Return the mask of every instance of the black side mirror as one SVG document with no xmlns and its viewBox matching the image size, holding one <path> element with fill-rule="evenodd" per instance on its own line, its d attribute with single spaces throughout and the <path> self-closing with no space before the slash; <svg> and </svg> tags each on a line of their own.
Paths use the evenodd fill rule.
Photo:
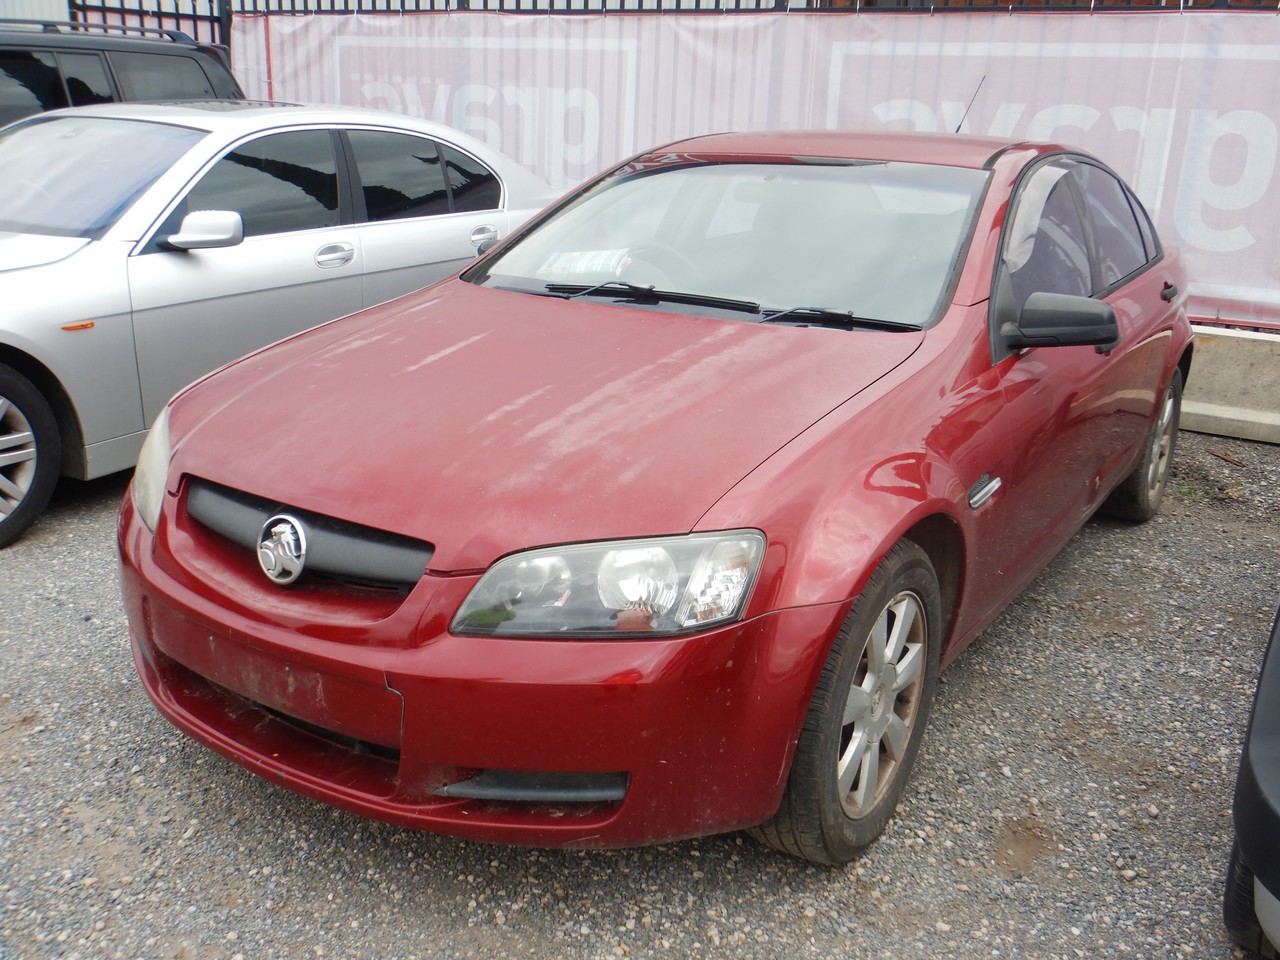
<svg viewBox="0 0 1280 960">
<path fill-rule="evenodd" d="M 1120 343 L 1120 333 L 1113 308 L 1104 301 L 1086 297 L 1037 291 L 1029 296 L 1016 323 L 1005 322 L 1000 329 L 1000 338 L 1007 349 L 1014 350 L 1029 347 L 1046 347 L 1080 345 L 1095 345 L 1102 352 L 1112 349 Z"/>
</svg>

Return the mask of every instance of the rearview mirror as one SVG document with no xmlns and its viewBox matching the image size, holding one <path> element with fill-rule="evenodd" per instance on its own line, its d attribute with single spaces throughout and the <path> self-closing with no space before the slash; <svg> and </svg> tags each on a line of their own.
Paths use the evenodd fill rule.
<svg viewBox="0 0 1280 960">
<path fill-rule="evenodd" d="M 1016 323 L 1004 323 L 999 332 L 1005 346 L 1010 349 L 1080 345 L 1095 345 L 1101 351 L 1110 350 L 1120 343 L 1120 333 L 1113 308 L 1104 301 L 1086 297 L 1037 291 L 1028 297 Z"/>
<path fill-rule="evenodd" d="M 204 210 L 191 212 L 183 218 L 179 230 L 164 241 L 167 246 L 181 250 L 190 250 L 236 246 L 244 240 L 243 222 L 239 213 L 231 211 Z"/>
</svg>

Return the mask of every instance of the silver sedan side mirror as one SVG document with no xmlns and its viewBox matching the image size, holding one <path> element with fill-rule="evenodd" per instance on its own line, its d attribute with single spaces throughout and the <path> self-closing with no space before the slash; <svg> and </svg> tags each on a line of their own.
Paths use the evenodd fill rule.
<svg viewBox="0 0 1280 960">
<path fill-rule="evenodd" d="M 183 218 L 179 230 L 164 241 L 167 246 L 181 250 L 192 250 L 236 246 L 244 240 L 243 222 L 239 213 L 231 211 L 204 210 L 191 212 Z"/>
</svg>

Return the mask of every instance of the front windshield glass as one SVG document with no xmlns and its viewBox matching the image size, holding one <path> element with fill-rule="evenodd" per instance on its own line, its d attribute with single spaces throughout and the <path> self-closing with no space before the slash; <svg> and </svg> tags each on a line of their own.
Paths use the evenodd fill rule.
<svg viewBox="0 0 1280 960">
<path fill-rule="evenodd" d="M 0 134 L 0 231 L 93 239 L 102 235 L 152 183 L 205 134 L 201 131 L 170 125 L 138 121 L 63 116 L 28 120 Z"/>
<path fill-rule="evenodd" d="M 467 279 L 531 293 L 619 281 L 655 288 L 753 302 L 766 311 L 809 306 L 848 312 L 860 317 L 924 326 L 942 301 L 988 174 L 983 171 L 921 164 L 819 160 L 769 163 L 705 162 L 646 170 L 605 180 Z"/>
</svg>

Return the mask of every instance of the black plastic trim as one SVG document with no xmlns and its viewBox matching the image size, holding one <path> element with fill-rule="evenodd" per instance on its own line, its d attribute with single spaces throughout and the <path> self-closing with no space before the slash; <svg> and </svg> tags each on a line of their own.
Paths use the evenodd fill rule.
<svg viewBox="0 0 1280 960">
<path fill-rule="evenodd" d="M 544 803 L 587 803 L 620 802 L 626 795 L 628 775 L 624 773 L 572 773 L 484 770 L 474 777 L 438 788 L 433 792 L 435 796 L 506 802 Z"/>
</svg>

